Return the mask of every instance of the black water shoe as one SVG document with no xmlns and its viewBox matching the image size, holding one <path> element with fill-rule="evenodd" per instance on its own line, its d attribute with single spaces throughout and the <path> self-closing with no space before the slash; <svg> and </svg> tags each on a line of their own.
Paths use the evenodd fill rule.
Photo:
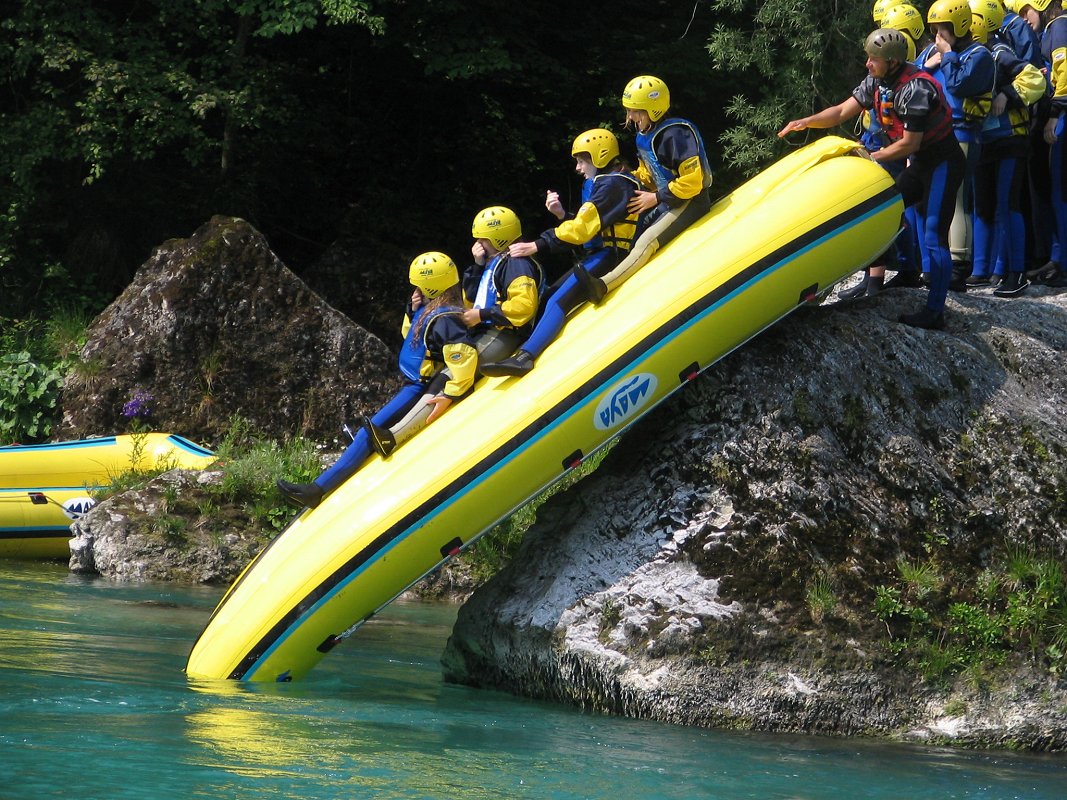
<svg viewBox="0 0 1067 800">
<path fill-rule="evenodd" d="M 989 275 L 981 275 L 973 273 L 965 279 L 966 286 L 970 287 L 987 286 L 991 284 L 991 279 Z"/>
<path fill-rule="evenodd" d="M 1036 283 L 1044 283 L 1050 278 L 1054 277 L 1059 271 L 1059 265 L 1054 261 L 1050 260 L 1045 264 L 1039 267 L 1026 271 L 1025 276 L 1027 279 Z"/>
<path fill-rule="evenodd" d="M 945 326 L 944 312 L 936 312 L 925 308 L 920 311 L 913 314 L 901 315 L 899 321 L 910 326 L 924 329 L 935 330 L 943 330 Z"/>
<path fill-rule="evenodd" d="M 324 495 L 323 490 L 316 483 L 304 484 L 296 484 L 281 480 L 277 480 L 277 488 L 286 498 L 298 505 L 314 508 L 320 504 Z"/>
<path fill-rule="evenodd" d="M 999 285 L 992 291 L 994 295 L 1000 297 L 1015 297 L 1022 293 L 1031 283 L 1026 280 L 1021 272 L 1009 272 L 1003 279 Z"/>
<path fill-rule="evenodd" d="M 520 349 L 513 357 L 497 362 L 490 362 L 479 365 L 479 373 L 491 377 L 523 376 L 534 369 L 534 358 L 529 352 Z"/>
<path fill-rule="evenodd" d="M 586 299 L 595 305 L 599 305 L 602 301 L 607 293 L 607 287 L 603 280 L 594 276 L 581 265 L 575 265 L 573 269 L 578 284 L 581 288 Z"/>
<path fill-rule="evenodd" d="M 904 271 L 898 271 L 889 281 L 885 282 L 882 288 L 886 290 L 900 288 L 923 288 L 925 285 L 922 280 L 921 273 L 917 270 L 908 270 Z"/>
<path fill-rule="evenodd" d="M 372 446 L 376 452 L 384 458 L 387 458 L 395 449 L 397 445 L 394 436 L 390 430 L 376 424 L 367 415 L 360 418 L 360 426 L 366 431 Z"/>
</svg>

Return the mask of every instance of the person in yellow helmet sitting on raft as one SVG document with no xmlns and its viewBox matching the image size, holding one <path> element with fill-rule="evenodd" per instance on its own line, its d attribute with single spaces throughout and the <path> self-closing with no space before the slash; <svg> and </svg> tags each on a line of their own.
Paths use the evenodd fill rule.
<svg viewBox="0 0 1067 800">
<path fill-rule="evenodd" d="M 466 309 L 463 317 L 477 349 L 480 365 L 509 357 L 530 333 L 539 307 L 541 291 L 544 283 L 542 267 L 531 252 L 518 254 L 508 248 L 522 236 L 521 223 L 514 211 L 502 206 L 491 206 L 479 211 L 472 223 L 472 236 L 474 240 L 471 250 L 474 261 L 464 272 L 462 284 Z"/>
<path fill-rule="evenodd" d="M 597 302 L 643 266 L 657 251 L 710 210 L 709 188 L 713 180 L 703 140 L 692 121 L 668 116 L 671 105 L 669 90 L 665 82 L 656 77 L 645 75 L 632 79 L 623 90 L 622 104 L 626 111 L 626 126 L 635 126 L 637 133 L 635 142 L 640 163 L 634 174 L 646 189 L 637 191 L 627 207 L 629 213 L 647 214 L 641 222 L 645 229 L 634 244 L 628 257 L 602 278 L 591 275 L 579 266 L 575 271 L 593 301 Z"/>
<path fill-rule="evenodd" d="M 476 349 L 463 318 L 464 311 L 458 270 L 451 258 L 441 252 L 427 252 L 417 257 L 409 267 L 409 279 L 414 288 L 402 328 L 405 339 L 400 351 L 399 367 L 406 380 L 400 391 L 371 418 L 364 418 L 350 445 L 333 465 L 310 484 L 296 484 L 281 480 L 276 483 L 282 494 L 299 505 L 315 507 L 330 493 L 352 476 L 375 451 L 386 457 L 397 446 L 437 419 L 452 403 L 464 398 L 474 385 L 478 360 Z"/>
<path fill-rule="evenodd" d="M 638 231 L 639 215 L 626 209 L 641 184 L 628 170 L 620 155 L 619 145 L 614 133 L 598 127 L 579 134 L 572 144 L 571 153 L 575 160 L 575 170 L 584 178 L 581 205 L 575 214 L 567 215 L 555 191 L 547 192 L 546 209 L 563 222 L 558 226 L 543 233 L 533 242 L 514 242 L 508 252 L 515 257 L 531 256 L 537 253 L 573 250 L 582 267 L 595 276 L 607 274 L 626 258 Z M 482 374 L 489 376 L 519 376 L 532 370 L 535 361 L 562 330 L 568 313 L 590 298 L 572 269 L 559 281 L 532 333 L 514 357 L 496 362 L 484 361 L 480 367 Z"/>
</svg>

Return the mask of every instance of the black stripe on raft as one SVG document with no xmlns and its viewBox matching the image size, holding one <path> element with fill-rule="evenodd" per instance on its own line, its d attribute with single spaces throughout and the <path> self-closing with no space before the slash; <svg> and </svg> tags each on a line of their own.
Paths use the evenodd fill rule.
<svg viewBox="0 0 1067 800">
<path fill-rule="evenodd" d="M 455 493 L 494 468 L 501 461 L 553 423 L 592 393 L 598 391 L 625 365 L 757 276 L 836 230 L 843 228 L 898 196 L 896 188 L 889 188 L 813 229 L 754 263 L 674 317 L 588 380 L 570 396 L 563 399 L 535 423 L 517 434 L 491 454 L 459 476 L 450 484 L 381 534 L 369 545 L 339 568 L 306 596 L 269 630 L 232 670 L 228 678 L 239 680 L 244 678 L 257 662 L 289 628 L 334 588 L 362 566 L 398 536 Z"/>
<path fill-rule="evenodd" d="M 72 538 L 69 527 L 51 528 L 0 529 L 0 541 L 24 539 L 46 539 L 50 538 L 66 540 Z"/>
</svg>

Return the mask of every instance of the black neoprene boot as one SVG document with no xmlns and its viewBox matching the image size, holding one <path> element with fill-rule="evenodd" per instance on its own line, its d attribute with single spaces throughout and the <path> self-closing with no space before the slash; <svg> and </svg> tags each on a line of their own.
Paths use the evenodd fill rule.
<svg viewBox="0 0 1067 800">
<path fill-rule="evenodd" d="M 945 326 L 944 316 L 943 312 L 936 312 L 925 308 L 920 311 L 913 314 L 903 315 L 899 316 L 899 321 L 910 326 L 920 328 L 934 330 L 943 330 Z"/>
<path fill-rule="evenodd" d="M 917 270 L 904 270 L 896 272 L 896 275 L 884 284 L 883 289 L 908 288 L 920 288 L 924 285 L 922 281 L 920 272 Z"/>
<path fill-rule="evenodd" d="M 363 416 L 360 420 L 361 427 L 366 431 L 370 440 L 372 446 L 376 452 L 384 458 L 388 457 L 396 447 L 396 442 L 392 432 L 388 429 L 376 424 L 367 416 Z"/>
<path fill-rule="evenodd" d="M 498 362 L 490 362 L 479 365 L 479 372 L 487 377 L 523 376 L 534 369 L 534 357 L 528 352 L 521 349 L 511 357 Z"/>
<path fill-rule="evenodd" d="M 855 286 L 839 291 L 837 295 L 839 299 L 848 300 L 865 296 L 867 294 L 870 277 L 869 273 L 865 271 L 863 278 Z"/>
<path fill-rule="evenodd" d="M 298 505 L 314 508 L 320 504 L 324 494 L 323 490 L 316 483 L 304 484 L 296 484 L 281 480 L 277 480 L 277 486 L 280 492 L 288 499 Z"/>
<path fill-rule="evenodd" d="M 1014 297 L 1020 294 L 1030 285 L 1021 272 L 1008 272 L 1004 277 L 1000 284 L 992 291 L 994 295 L 1000 297 Z"/>
<path fill-rule="evenodd" d="M 607 293 L 607 287 L 603 280 L 594 276 L 582 266 L 576 264 L 573 269 L 576 278 L 579 285 L 582 289 L 587 300 L 595 305 L 599 305 Z"/>
</svg>

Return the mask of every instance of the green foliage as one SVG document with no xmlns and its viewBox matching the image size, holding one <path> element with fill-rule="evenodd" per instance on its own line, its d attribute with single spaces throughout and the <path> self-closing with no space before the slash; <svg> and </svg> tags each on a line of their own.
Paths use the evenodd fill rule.
<svg viewBox="0 0 1067 800">
<path fill-rule="evenodd" d="M 898 658 L 920 670 L 929 679 L 939 679 L 963 671 L 979 684 L 990 669 L 1001 663 L 1011 654 L 1026 656 L 1058 675 L 1067 663 L 1067 583 L 1061 561 L 1051 555 L 1046 556 L 1014 547 L 969 585 L 952 584 L 932 563 L 913 563 L 903 559 L 897 563 L 903 585 L 876 587 L 874 615 L 885 623 L 890 639 L 890 651 Z"/>
<path fill-rule="evenodd" d="M 870 7 L 866 4 L 842 4 L 825 0 L 765 0 L 714 0 L 709 4 L 717 22 L 708 38 L 707 49 L 717 73 L 729 76 L 736 93 L 724 110 L 734 124 L 721 135 L 726 160 L 750 175 L 786 146 L 776 140 L 775 134 L 785 122 L 842 101 L 864 75 L 863 38 L 871 28 Z M 808 136 L 790 138 L 788 146 L 800 145 Z"/>
<path fill-rule="evenodd" d="M 837 600 L 832 581 L 828 577 L 819 575 L 810 581 L 805 590 L 805 601 L 813 622 L 820 623 L 825 618 L 833 613 L 837 604 Z"/>
<path fill-rule="evenodd" d="M 216 451 L 222 474 L 221 482 L 215 491 L 221 501 L 243 505 L 249 509 L 249 515 L 253 522 L 274 530 L 281 530 L 295 514 L 296 510 L 286 502 L 277 489 L 276 480 L 283 476 L 296 482 L 310 482 L 322 472 L 322 465 L 319 447 L 304 438 L 295 438 L 282 443 L 265 438 L 255 432 L 244 418 L 234 417 L 226 434 Z"/>
<path fill-rule="evenodd" d="M 62 373 L 57 369 L 34 361 L 28 351 L 0 355 L 0 439 L 4 443 L 24 441 L 34 441 L 48 436 L 51 432 L 58 398 L 62 383 Z"/>
</svg>

